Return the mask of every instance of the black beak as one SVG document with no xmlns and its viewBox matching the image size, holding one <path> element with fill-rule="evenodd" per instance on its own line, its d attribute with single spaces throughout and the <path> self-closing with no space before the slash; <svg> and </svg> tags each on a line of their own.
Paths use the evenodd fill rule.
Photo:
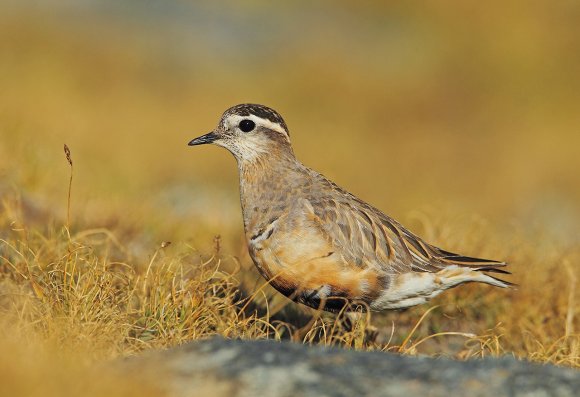
<svg viewBox="0 0 580 397">
<path fill-rule="evenodd" d="M 211 132 L 196 138 L 190 141 L 188 144 L 190 146 L 212 143 L 218 139 L 218 135 L 216 135 L 213 131 Z"/>
</svg>

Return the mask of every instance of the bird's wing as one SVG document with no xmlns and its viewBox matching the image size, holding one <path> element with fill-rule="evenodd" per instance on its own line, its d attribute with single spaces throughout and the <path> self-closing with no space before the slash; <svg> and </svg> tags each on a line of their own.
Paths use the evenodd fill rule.
<svg viewBox="0 0 580 397">
<path fill-rule="evenodd" d="M 335 250 L 341 254 L 346 262 L 354 264 L 363 268 L 368 267 L 380 268 L 385 273 L 392 274 L 413 272 L 436 272 L 448 266 L 454 265 L 473 268 L 478 270 L 502 273 L 508 272 L 497 268 L 507 265 L 503 262 L 464 256 L 443 250 L 427 243 L 394 220 L 351 194 L 346 192 L 330 182 L 334 194 L 321 195 L 316 199 L 311 199 L 312 210 L 320 220 L 321 229 L 327 239 L 332 242 Z"/>
<path fill-rule="evenodd" d="M 373 209 L 351 199 L 343 200 L 336 196 L 328 196 L 311 203 L 315 213 L 319 217 L 323 232 L 332 243 L 335 250 L 341 254 L 347 263 L 353 263 L 360 267 L 377 267 L 389 274 L 406 273 L 419 266 L 424 271 L 428 271 L 430 266 L 428 262 L 414 257 L 414 251 L 421 250 L 407 240 L 404 233 L 395 222 L 385 216 L 378 216 Z"/>
</svg>

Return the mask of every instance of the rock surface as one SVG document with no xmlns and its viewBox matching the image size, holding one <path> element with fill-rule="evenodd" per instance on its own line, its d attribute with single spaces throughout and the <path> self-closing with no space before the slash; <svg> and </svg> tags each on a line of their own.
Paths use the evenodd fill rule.
<svg viewBox="0 0 580 397">
<path fill-rule="evenodd" d="M 162 352 L 154 352 L 126 360 L 121 365 L 129 374 L 149 383 L 164 394 L 172 396 L 234 396 L 239 397 L 262 396 L 266 397 L 339 396 L 447 396 L 494 396 L 580 396 L 580 372 L 571 369 L 529 363 L 506 357 L 498 359 L 490 358 L 463 362 L 446 359 L 402 356 L 389 353 L 352 351 L 335 348 L 314 347 L 286 342 L 228 340 L 216 338 L 209 340 L 194 342 Z"/>
</svg>

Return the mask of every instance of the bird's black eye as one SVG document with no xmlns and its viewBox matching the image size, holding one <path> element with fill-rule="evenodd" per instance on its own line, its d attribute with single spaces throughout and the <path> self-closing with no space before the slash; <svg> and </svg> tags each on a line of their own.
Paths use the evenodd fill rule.
<svg viewBox="0 0 580 397">
<path fill-rule="evenodd" d="M 255 122 L 251 120 L 247 119 L 244 119 L 240 121 L 239 126 L 240 130 L 244 132 L 248 132 L 252 131 L 255 127 Z"/>
</svg>

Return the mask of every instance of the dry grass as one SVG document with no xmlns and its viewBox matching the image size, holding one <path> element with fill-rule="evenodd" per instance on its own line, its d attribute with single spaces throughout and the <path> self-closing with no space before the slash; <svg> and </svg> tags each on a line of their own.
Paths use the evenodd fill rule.
<svg viewBox="0 0 580 397">
<path fill-rule="evenodd" d="M 85 395 L 143 395 L 155 391 L 93 368 L 94 364 L 153 348 L 162 348 L 213 335 L 229 337 L 287 339 L 305 343 L 466 358 L 510 354 L 535 361 L 580 367 L 580 316 L 577 312 L 580 269 L 580 217 L 578 83 L 580 30 L 573 6 L 538 4 L 511 12 L 499 1 L 467 9 L 459 1 L 456 5 L 392 6 L 309 8 L 309 15 L 324 14 L 324 19 L 304 20 L 304 35 L 282 33 L 280 45 L 257 44 L 234 31 L 225 50 L 219 36 L 182 33 L 177 22 L 163 35 L 152 34 L 148 20 L 112 19 L 106 13 L 86 19 L 43 9 L 7 9 L 0 13 L 0 201 L 0 395 L 77 395 L 82 386 Z M 406 311 L 366 315 L 348 330 L 340 316 L 319 313 L 288 302 L 265 284 L 254 269 L 243 243 L 234 163 L 225 153 L 209 148 L 188 149 L 185 142 L 213 127 L 223 108 L 242 101 L 262 102 L 278 108 L 287 119 L 298 157 L 343 186 L 390 213 L 426 239 L 450 250 L 510 261 L 518 289 L 510 292 L 474 284 L 447 292 L 428 305 Z M 255 24 L 270 6 L 237 9 L 234 21 L 221 15 L 227 12 L 207 3 L 201 9 L 224 23 Z M 289 27 L 301 15 L 300 6 L 283 6 L 278 24 Z M 275 39 L 278 26 L 267 26 L 263 36 Z M 380 331 L 381 337 L 373 341 L 369 322 Z M 65 141 L 71 149 L 68 163 L 61 149 Z M 201 21 L 197 32 L 211 32 Z"/>
</svg>

